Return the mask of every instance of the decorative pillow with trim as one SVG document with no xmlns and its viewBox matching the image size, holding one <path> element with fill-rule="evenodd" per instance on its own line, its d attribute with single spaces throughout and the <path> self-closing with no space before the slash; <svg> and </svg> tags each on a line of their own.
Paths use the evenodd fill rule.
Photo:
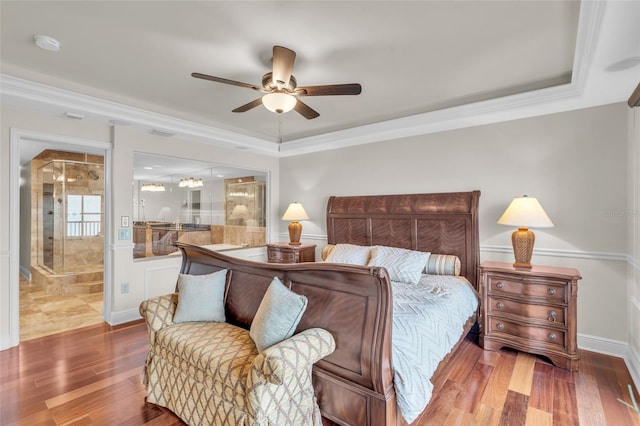
<svg viewBox="0 0 640 426">
<path fill-rule="evenodd" d="M 202 275 L 198 275 L 180 274 L 178 281 L 178 302 L 173 319 L 173 323 L 188 322 L 201 322 L 206 321 L 225 322 L 224 297 L 225 285 L 227 270 L 225 269 L 210 274 Z"/>
<path fill-rule="evenodd" d="M 325 262 L 336 263 L 351 264 L 365 266 L 369 260 L 372 247 L 340 243 L 342 244 L 336 244 L 329 252 L 326 258 Z"/>
<path fill-rule="evenodd" d="M 256 313 L 250 327 L 250 336 L 253 340 L 259 352 L 261 352 L 269 347 L 278 343 L 292 336 L 307 307 L 307 298 L 294 292 L 289 289 L 275 276 L 269 287 L 265 293 Z"/>
<path fill-rule="evenodd" d="M 461 269 L 461 261 L 456 255 L 431 254 L 427 263 L 425 270 L 426 274 L 443 275 L 450 275 L 459 276 Z"/>
<path fill-rule="evenodd" d="M 419 281 L 427 263 L 430 253 L 428 252 L 415 251 L 396 247 L 374 246 L 371 252 L 371 257 L 367 265 L 370 266 L 378 266 L 386 268 L 391 280 L 401 282 L 413 284 L 417 284 Z"/>
</svg>

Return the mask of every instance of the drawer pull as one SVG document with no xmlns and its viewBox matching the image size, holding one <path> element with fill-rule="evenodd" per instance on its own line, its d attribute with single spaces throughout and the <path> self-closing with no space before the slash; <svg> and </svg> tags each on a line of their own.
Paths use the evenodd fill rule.
<svg viewBox="0 0 640 426">
<path fill-rule="evenodd" d="M 553 288 L 548 288 L 547 293 L 549 295 L 554 295 L 556 294 L 556 290 Z"/>
<path fill-rule="evenodd" d="M 502 302 L 497 302 L 496 307 L 498 309 L 503 309 L 504 307 L 504 303 Z"/>
<path fill-rule="evenodd" d="M 496 288 L 501 289 L 505 286 L 504 285 L 502 282 L 497 282 L 496 284 Z"/>
<path fill-rule="evenodd" d="M 558 337 L 557 336 L 556 334 L 551 332 L 552 333 L 549 333 L 547 337 L 548 337 L 548 339 L 553 341 L 554 340 Z"/>
<path fill-rule="evenodd" d="M 548 316 L 548 321 L 553 322 L 557 321 L 556 320 L 557 315 L 555 311 L 551 311 L 551 310 L 547 312 Z"/>
<path fill-rule="evenodd" d="M 499 321 L 496 325 L 496 327 L 499 331 L 500 330 L 504 329 L 504 324 L 500 322 Z"/>
</svg>

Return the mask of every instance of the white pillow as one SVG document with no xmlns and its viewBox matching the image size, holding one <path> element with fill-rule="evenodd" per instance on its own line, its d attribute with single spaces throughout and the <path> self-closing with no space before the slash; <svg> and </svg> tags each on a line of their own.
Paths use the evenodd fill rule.
<svg viewBox="0 0 640 426">
<path fill-rule="evenodd" d="M 363 266 L 368 264 L 371 250 L 371 246 L 362 246 L 350 244 L 336 244 L 329 253 L 326 259 L 326 262 L 335 263 L 339 263 L 359 265 Z"/>
<path fill-rule="evenodd" d="M 378 266 L 386 268 L 391 280 L 401 282 L 413 284 L 418 284 L 430 254 L 429 252 L 416 251 L 394 247 L 378 246 L 374 246 L 371 252 L 371 257 L 367 266 Z"/>
<path fill-rule="evenodd" d="M 178 304 L 173 319 L 174 323 L 197 321 L 206 321 L 225 322 L 224 295 L 227 269 L 224 269 L 213 273 L 204 275 L 196 275 L 180 274 L 178 281 Z"/>
</svg>

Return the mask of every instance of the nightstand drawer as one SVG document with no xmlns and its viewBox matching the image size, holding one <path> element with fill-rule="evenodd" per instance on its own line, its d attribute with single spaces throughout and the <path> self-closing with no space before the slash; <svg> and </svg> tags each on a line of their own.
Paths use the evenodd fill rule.
<svg viewBox="0 0 640 426">
<path fill-rule="evenodd" d="M 531 319 L 546 323 L 562 326 L 566 326 L 566 316 L 564 307 L 557 307 L 525 303 L 497 297 L 492 297 L 489 301 L 488 311 L 490 315 L 495 314 L 505 314 L 518 316 L 526 320 Z"/>
<path fill-rule="evenodd" d="M 501 333 L 532 341 L 540 342 L 548 344 L 557 345 L 563 349 L 566 347 L 565 338 L 566 334 L 564 330 L 560 330 L 552 328 L 531 326 L 530 324 L 521 324 L 503 319 L 498 317 L 488 317 L 489 329 L 489 335 Z"/>
<path fill-rule="evenodd" d="M 296 263 L 296 256 L 295 252 L 278 251 L 280 252 L 269 252 L 268 257 L 268 262 L 273 263 Z"/>
<path fill-rule="evenodd" d="M 288 264 L 306 262 L 315 262 L 315 253 L 316 245 L 306 244 L 302 244 L 294 245 L 286 243 L 273 243 L 271 244 L 267 244 L 267 258 L 269 263 L 283 263 Z"/>
<path fill-rule="evenodd" d="M 489 289 L 490 293 L 507 293 L 515 295 L 518 297 L 531 297 L 550 300 L 561 303 L 566 303 L 567 298 L 566 289 L 566 283 L 540 280 L 531 280 L 525 279 L 519 280 L 508 277 L 500 276 L 489 276 Z"/>
</svg>

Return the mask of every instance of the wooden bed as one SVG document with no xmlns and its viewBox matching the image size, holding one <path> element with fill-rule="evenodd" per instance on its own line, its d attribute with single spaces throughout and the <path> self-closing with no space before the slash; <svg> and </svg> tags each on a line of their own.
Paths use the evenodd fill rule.
<svg viewBox="0 0 640 426">
<path fill-rule="evenodd" d="M 331 332 L 336 342 L 336 352 L 314 365 L 314 385 L 323 418 L 341 425 L 406 425 L 397 406 L 393 377 L 391 353 L 392 298 L 389 278 L 384 268 L 355 266 L 328 263 L 268 264 L 238 259 L 187 244 L 178 244 L 183 254 L 182 272 L 197 275 L 224 269 L 232 270 L 226 291 L 227 321 L 244 327 L 248 326 L 272 278 L 276 275 L 294 291 L 308 297 L 308 306 L 297 331 L 319 326 Z M 451 193 L 371 196 L 330 197 L 327 208 L 327 233 L 329 244 L 346 243 L 362 245 L 382 245 L 458 256 L 461 261 L 461 272 L 477 290 L 477 269 L 479 261 L 478 221 L 477 214 L 480 191 Z M 467 321 L 462 339 L 476 321 L 475 315 Z"/>
</svg>

